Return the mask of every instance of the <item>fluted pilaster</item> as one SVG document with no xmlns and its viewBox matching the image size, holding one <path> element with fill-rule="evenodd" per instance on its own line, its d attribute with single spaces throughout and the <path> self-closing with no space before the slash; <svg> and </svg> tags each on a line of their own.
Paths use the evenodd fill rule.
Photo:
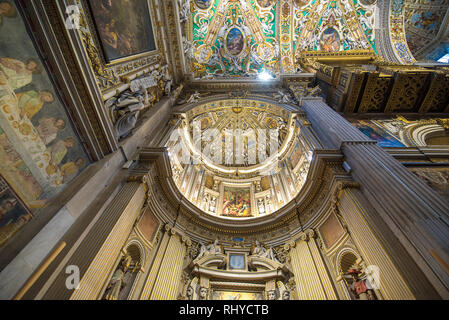
<svg viewBox="0 0 449 320">
<path fill-rule="evenodd" d="M 298 240 L 287 243 L 285 248 L 290 251 L 290 257 L 296 284 L 298 297 L 301 300 L 333 300 L 337 299 L 337 296 L 326 268 L 316 243 L 315 238 L 315 232 L 312 230 L 307 230 L 306 232 L 301 234 Z"/>
<path fill-rule="evenodd" d="M 370 222 L 370 228 L 381 230 L 387 233 L 393 233 L 402 246 L 391 246 L 390 256 L 402 255 L 404 249 L 422 271 L 421 275 L 427 278 L 442 297 L 449 299 L 449 204 L 422 181 L 380 147 L 328 106 L 321 99 L 304 100 L 303 108 L 319 137 L 328 146 L 341 148 L 352 171 L 353 178 L 360 184 L 362 193 L 377 213 Z M 423 295 L 418 286 L 411 286 L 415 296 Z M 427 294 L 433 297 L 432 293 L 428 289 Z M 407 282 L 415 282 L 410 277 Z"/>
</svg>

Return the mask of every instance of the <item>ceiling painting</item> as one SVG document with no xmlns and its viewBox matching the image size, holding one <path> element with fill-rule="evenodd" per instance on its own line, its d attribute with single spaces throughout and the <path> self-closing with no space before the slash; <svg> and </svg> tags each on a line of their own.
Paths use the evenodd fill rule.
<svg viewBox="0 0 449 320">
<path fill-rule="evenodd" d="M 262 73 L 268 73 L 271 78 L 278 78 L 280 74 L 289 74 L 301 71 L 295 60 L 304 51 L 322 51 L 330 53 L 353 50 L 371 50 L 377 53 L 374 30 L 375 12 L 377 8 L 375 0 L 221 0 L 179 0 L 180 19 L 187 72 L 192 74 L 195 79 L 229 78 L 244 77 L 255 78 Z"/>
<path fill-rule="evenodd" d="M 440 42 L 446 40 L 449 35 L 448 28 L 448 22 L 446 17 L 449 6 L 449 0 L 411 0 L 404 2 L 404 12 L 406 39 L 409 47 L 414 56 L 418 58 L 430 58 L 429 53 L 436 48 Z"/>
</svg>

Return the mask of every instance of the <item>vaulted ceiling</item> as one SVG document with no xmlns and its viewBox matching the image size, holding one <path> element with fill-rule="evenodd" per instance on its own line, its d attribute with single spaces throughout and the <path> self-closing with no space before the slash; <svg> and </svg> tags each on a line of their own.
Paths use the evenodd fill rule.
<svg viewBox="0 0 449 320">
<path fill-rule="evenodd" d="M 404 8 L 406 37 L 408 45 L 415 58 L 422 59 L 436 60 L 446 53 L 449 47 L 449 17 L 448 12 L 449 4 L 449 0 L 406 0 Z"/>
<path fill-rule="evenodd" d="M 377 8 L 375 0 L 212 0 L 179 0 L 178 5 L 183 43 L 186 73 L 191 73 L 195 79 L 255 77 L 262 73 L 271 77 L 300 71 L 295 58 L 306 51 L 317 51 L 336 52 L 361 49 L 377 52 L 374 29 L 374 19 Z"/>
</svg>

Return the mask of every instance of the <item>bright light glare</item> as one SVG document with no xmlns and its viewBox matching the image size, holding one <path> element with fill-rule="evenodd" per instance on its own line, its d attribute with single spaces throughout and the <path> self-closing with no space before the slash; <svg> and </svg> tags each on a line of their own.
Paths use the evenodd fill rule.
<svg viewBox="0 0 449 320">
<path fill-rule="evenodd" d="M 441 57 L 441 58 L 436 61 L 444 63 L 449 63 L 449 54 L 445 54 L 445 55 Z"/>
<path fill-rule="evenodd" d="M 271 74 L 266 71 L 264 71 L 260 73 L 259 72 L 258 77 L 259 79 L 265 81 L 272 80 L 273 78 Z"/>
</svg>

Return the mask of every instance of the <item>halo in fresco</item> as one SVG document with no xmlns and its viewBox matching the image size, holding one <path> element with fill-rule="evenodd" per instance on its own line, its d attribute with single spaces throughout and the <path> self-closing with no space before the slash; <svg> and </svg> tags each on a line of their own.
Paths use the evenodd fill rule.
<svg viewBox="0 0 449 320">
<path fill-rule="evenodd" d="M 203 9 L 209 9 L 211 7 L 212 1 L 213 0 L 194 0 L 195 3 L 198 8 Z"/>
<path fill-rule="evenodd" d="M 340 38 L 338 32 L 333 28 L 327 28 L 322 34 L 320 41 L 321 50 L 327 52 L 336 52 L 340 50 Z"/>
<path fill-rule="evenodd" d="M 309 3 L 311 1 L 309 0 L 295 0 L 293 1 L 295 6 L 299 8 L 303 7 Z"/>
<path fill-rule="evenodd" d="M 263 8 L 267 8 L 273 6 L 276 2 L 276 0 L 257 0 L 257 4 L 261 7 Z"/>
<path fill-rule="evenodd" d="M 239 28 L 235 27 L 233 27 L 227 33 L 225 42 L 227 51 L 232 55 L 235 56 L 239 55 L 243 50 L 245 45 L 245 41 L 243 33 Z"/>
</svg>

